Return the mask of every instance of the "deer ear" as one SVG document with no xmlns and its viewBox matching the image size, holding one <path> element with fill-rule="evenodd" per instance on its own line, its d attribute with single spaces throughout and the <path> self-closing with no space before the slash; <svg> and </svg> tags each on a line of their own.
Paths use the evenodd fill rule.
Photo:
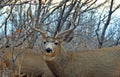
<svg viewBox="0 0 120 77">
<path fill-rule="evenodd" d="M 72 33 L 67 33 L 63 35 L 62 40 L 63 41 L 68 43 L 69 42 L 73 39 L 74 35 L 74 32 L 70 32 Z"/>
</svg>

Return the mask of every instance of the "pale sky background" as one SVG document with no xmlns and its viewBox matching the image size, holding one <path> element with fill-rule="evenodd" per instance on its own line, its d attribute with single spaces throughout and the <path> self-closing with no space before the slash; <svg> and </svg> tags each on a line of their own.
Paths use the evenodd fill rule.
<svg viewBox="0 0 120 77">
<path fill-rule="evenodd" d="M 120 8 L 114 12 L 113 15 L 113 16 L 117 16 L 118 18 L 118 15 L 120 19 Z M 120 0 L 115 0 L 115 4 L 117 5 L 120 4 Z M 97 2 L 98 4 L 104 2 L 106 0 L 98 0 Z M 63 0 L 54 0 L 51 2 L 56 3 L 57 3 Z M 83 1 L 85 0 L 81 0 Z"/>
<path fill-rule="evenodd" d="M 118 17 L 119 16 L 120 18 L 120 8 L 114 12 L 113 15 L 114 15 Z M 52 3 L 58 3 L 63 0 L 52 0 Z M 9 11 L 7 10 L 10 9 L 8 6 L 6 7 L 4 7 L 3 12 L 5 11 Z M 104 2 L 106 0 L 98 0 L 97 3 L 98 4 Z M 116 5 L 120 4 L 120 0 L 115 0 L 115 3 Z M 38 0 L 32 0 L 31 1 L 35 1 L 38 2 Z M 23 0 L 21 1 L 25 1 L 27 0 Z M 31 0 L 29 0 L 26 1 L 30 1 Z M 83 0 L 82 0 L 80 1 L 85 1 Z M 44 1 L 46 0 L 42 0 Z"/>
<path fill-rule="evenodd" d="M 114 12 L 113 15 L 115 18 L 120 18 L 120 8 Z M 0 26 L 3 24 L 1 22 L 5 20 L 2 18 L 6 18 L 4 17 L 8 15 L 6 14 L 5 13 L 3 17 L 0 17 L 1 23 L 0 21 Z M 53 3 L 58 3 L 62 0 L 52 0 Z M 120 4 L 120 0 L 115 0 L 115 4 L 117 5 Z M 6 8 L 3 9 L 2 12 L 6 11 L 10 11 L 8 10 L 9 8 L 7 5 Z M 104 2 L 106 0 L 98 0 L 97 2 L 98 4 Z M 22 0 L 25 1 L 26 1 L 26 0 Z M 81 0 L 83 1 L 85 0 Z M 31 0 L 28 0 L 29 1 Z M 33 1 L 34 1 L 35 0 L 33 0 Z M 44 1 L 45 0 L 43 0 L 43 1 Z"/>
</svg>

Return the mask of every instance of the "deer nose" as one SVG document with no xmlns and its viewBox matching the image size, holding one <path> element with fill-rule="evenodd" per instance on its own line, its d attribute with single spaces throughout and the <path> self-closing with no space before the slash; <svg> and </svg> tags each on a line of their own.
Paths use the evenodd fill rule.
<svg viewBox="0 0 120 77">
<path fill-rule="evenodd" d="M 46 52 L 49 53 L 53 51 L 49 48 L 46 48 Z"/>
</svg>

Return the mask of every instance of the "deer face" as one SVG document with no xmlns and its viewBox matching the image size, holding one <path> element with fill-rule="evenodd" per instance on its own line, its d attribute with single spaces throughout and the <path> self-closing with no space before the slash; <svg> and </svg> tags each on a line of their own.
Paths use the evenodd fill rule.
<svg viewBox="0 0 120 77">
<path fill-rule="evenodd" d="M 59 56 L 58 57 L 62 54 L 64 54 L 64 49 L 62 45 L 60 39 L 61 41 L 61 39 L 64 34 L 73 32 L 73 31 L 76 27 L 75 23 L 73 22 L 71 22 L 71 23 L 73 27 L 70 29 L 64 31 L 56 34 L 57 35 L 53 35 L 55 36 L 53 37 L 48 36 L 47 32 L 40 29 L 35 28 L 35 26 L 32 27 L 34 30 L 40 32 L 44 40 L 43 44 L 44 42 L 44 49 L 45 47 L 44 52 L 45 50 L 44 54 L 44 58 L 47 60 L 51 60 L 57 57 L 55 56 Z"/>
<path fill-rule="evenodd" d="M 61 46 L 60 48 L 61 44 L 60 40 L 53 37 L 48 37 L 43 41 L 44 45 L 44 57 L 45 59 L 49 59 L 50 60 L 55 58 L 59 53 Z"/>
</svg>

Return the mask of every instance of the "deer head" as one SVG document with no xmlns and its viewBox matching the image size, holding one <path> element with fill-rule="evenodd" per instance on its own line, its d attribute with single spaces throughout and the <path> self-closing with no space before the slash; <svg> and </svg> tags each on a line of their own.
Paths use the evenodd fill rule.
<svg viewBox="0 0 120 77">
<path fill-rule="evenodd" d="M 75 23 L 73 22 L 71 22 L 71 23 L 73 27 L 72 28 L 59 33 L 54 36 L 49 36 L 46 34 L 48 33 L 39 29 L 35 29 L 37 28 L 33 27 L 34 31 L 35 30 L 39 32 L 40 32 L 43 37 L 44 41 L 43 42 L 44 46 L 45 50 L 44 48 L 45 53 L 44 51 L 44 56 L 45 60 L 51 60 L 55 58 L 57 56 L 61 54 L 65 54 L 66 52 L 62 45 L 62 37 L 64 34 L 72 32 L 76 27 Z"/>
</svg>

